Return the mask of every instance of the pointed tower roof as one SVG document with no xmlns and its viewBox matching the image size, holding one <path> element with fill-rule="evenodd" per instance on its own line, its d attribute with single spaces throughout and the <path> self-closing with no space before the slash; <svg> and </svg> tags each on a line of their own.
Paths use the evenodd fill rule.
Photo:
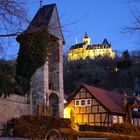
<svg viewBox="0 0 140 140">
<path fill-rule="evenodd" d="M 64 40 L 62 33 L 62 32 L 59 19 L 58 15 L 57 8 L 56 4 L 51 4 L 49 5 L 45 5 L 38 10 L 38 11 L 29 25 L 26 31 L 30 31 L 39 30 L 43 28 L 45 29 L 45 28 L 47 29 L 49 33 L 58 38 Z"/>
<path fill-rule="evenodd" d="M 109 44 L 106 38 L 104 39 L 102 44 L 106 45 L 110 45 Z"/>
<path fill-rule="evenodd" d="M 49 23 L 54 9 L 55 6 L 56 8 L 56 4 L 49 4 L 51 5 L 46 5 L 42 7 L 39 9 L 31 22 L 28 27 L 27 30 L 31 30 L 36 29 L 43 26 L 48 26 Z"/>
<path fill-rule="evenodd" d="M 88 33 L 86 31 L 85 34 L 84 38 L 89 38 L 88 35 Z"/>
</svg>

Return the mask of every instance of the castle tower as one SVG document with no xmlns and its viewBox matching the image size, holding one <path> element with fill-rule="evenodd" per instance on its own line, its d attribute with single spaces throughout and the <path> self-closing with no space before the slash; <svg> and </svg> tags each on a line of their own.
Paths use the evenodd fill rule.
<svg viewBox="0 0 140 140">
<path fill-rule="evenodd" d="M 83 42 L 87 43 L 86 44 L 86 45 L 90 45 L 90 38 L 88 36 L 87 32 L 85 32 L 85 37 L 84 35 Z"/>
<path fill-rule="evenodd" d="M 45 37 L 44 34 L 40 35 L 35 41 L 35 42 L 39 42 L 37 47 L 39 48 L 42 44 L 43 46 L 47 45 L 48 50 L 47 51 L 46 60 L 44 64 L 35 71 L 31 78 L 30 87 L 30 95 L 31 103 L 30 101 L 31 107 L 31 114 L 43 115 L 57 117 L 63 117 L 64 106 L 63 79 L 63 66 L 62 51 L 62 47 L 64 40 L 62 33 L 59 19 L 56 4 L 49 4 L 51 5 L 46 5 L 40 8 L 28 27 L 26 31 L 26 33 L 34 35 L 34 33 L 42 32 L 41 33 L 48 31 L 47 32 L 49 35 L 49 41 L 46 45 L 41 43 L 48 39 L 47 33 Z M 22 46 L 22 42 L 26 43 L 25 48 L 28 44 L 27 40 L 21 36 L 19 40 L 20 46 Z"/>
</svg>

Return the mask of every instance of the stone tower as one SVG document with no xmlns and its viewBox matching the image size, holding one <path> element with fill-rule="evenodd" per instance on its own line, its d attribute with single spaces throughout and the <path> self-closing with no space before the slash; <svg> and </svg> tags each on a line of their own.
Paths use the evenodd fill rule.
<svg viewBox="0 0 140 140">
<path fill-rule="evenodd" d="M 63 117 L 64 106 L 63 97 L 63 68 L 62 51 L 62 47 L 64 40 L 62 33 L 59 19 L 56 4 L 49 4 L 51 5 L 46 5 L 40 8 L 31 22 L 29 26 L 26 31 L 27 32 L 32 33 L 37 32 L 42 30 L 46 30 L 49 34 L 50 36 L 50 40 L 48 50 L 48 55 L 46 56 L 46 60 L 45 64 L 37 69 L 34 73 L 31 78 L 30 86 L 31 112 L 33 114 L 50 116 L 57 117 Z M 40 36 L 38 41 L 45 39 Z"/>
</svg>

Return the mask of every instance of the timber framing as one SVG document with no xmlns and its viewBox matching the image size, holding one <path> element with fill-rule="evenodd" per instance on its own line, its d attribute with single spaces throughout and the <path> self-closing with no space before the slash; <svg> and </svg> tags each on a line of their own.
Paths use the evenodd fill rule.
<svg viewBox="0 0 140 140">
<path fill-rule="evenodd" d="M 69 116 L 70 119 L 71 115 L 71 110 L 73 110 L 75 118 L 75 123 L 79 125 L 90 125 L 105 126 L 109 126 L 114 123 L 119 123 L 128 122 L 132 122 L 129 120 L 136 119 L 137 119 L 137 124 L 140 123 L 140 114 L 139 110 L 135 113 L 138 115 L 134 115 L 133 107 L 134 108 L 140 108 L 140 105 L 136 98 L 132 97 L 127 97 L 123 95 L 121 95 L 117 93 L 113 93 L 109 91 L 102 89 L 83 84 L 78 89 L 78 90 L 69 96 L 66 104 L 65 105 L 65 112 L 70 114 L 64 114 L 65 117 Z M 125 102 L 127 99 L 127 105 L 124 104 L 124 100 Z M 88 100 L 90 104 L 87 103 Z M 131 100 L 131 104 L 129 103 Z"/>
</svg>

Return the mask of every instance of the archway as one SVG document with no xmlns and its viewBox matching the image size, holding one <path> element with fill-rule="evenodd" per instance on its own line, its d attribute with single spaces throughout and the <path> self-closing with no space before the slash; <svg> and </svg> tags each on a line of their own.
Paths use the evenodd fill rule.
<svg viewBox="0 0 140 140">
<path fill-rule="evenodd" d="M 52 93 L 49 98 L 49 103 L 50 111 L 50 115 L 53 117 L 59 117 L 59 100 L 58 96 L 54 93 Z"/>
</svg>

